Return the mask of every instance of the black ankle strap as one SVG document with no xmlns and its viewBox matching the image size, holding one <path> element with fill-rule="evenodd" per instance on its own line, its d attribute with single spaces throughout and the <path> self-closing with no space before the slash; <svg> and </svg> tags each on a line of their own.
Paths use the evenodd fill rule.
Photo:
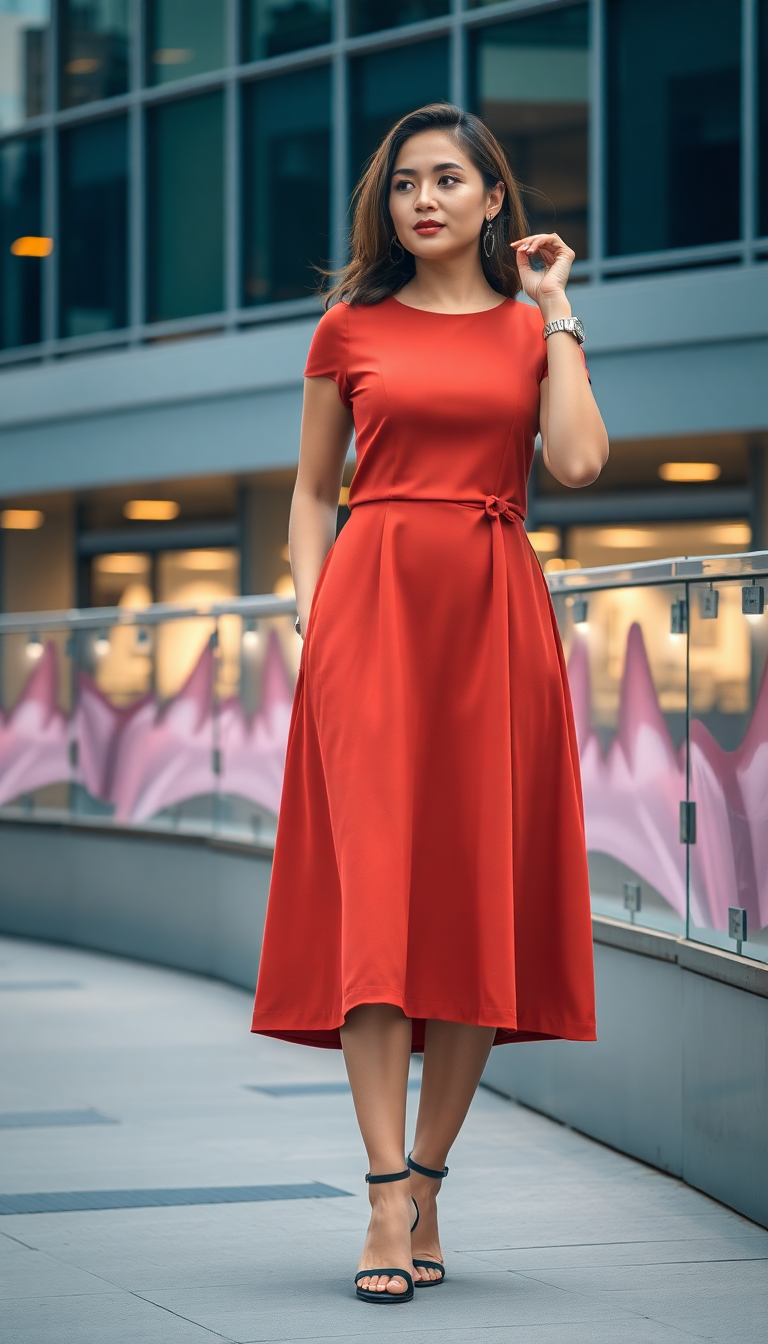
<svg viewBox="0 0 768 1344">
<path fill-rule="evenodd" d="M 442 1179 L 447 1176 L 449 1168 L 446 1166 L 441 1170 L 431 1169 L 423 1166 L 414 1161 L 409 1153 L 407 1160 L 408 1167 L 422 1175 L 435 1179 Z"/>
<path fill-rule="evenodd" d="M 374 1175 L 367 1173 L 365 1178 L 366 1182 L 373 1184 L 393 1182 L 409 1178 L 410 1172 L 408 1168 L 404 1170 L 396 1173 L 391 1173 L 379 1175 Z"/>
</svg>

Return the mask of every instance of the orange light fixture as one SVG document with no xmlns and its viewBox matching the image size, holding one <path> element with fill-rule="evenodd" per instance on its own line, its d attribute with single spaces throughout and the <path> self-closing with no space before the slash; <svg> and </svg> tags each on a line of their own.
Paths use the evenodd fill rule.
<svg viewBox="0 0 768 1344">
<path fill-rule="evenodd" d="M 660 465 L 658 469 L 659 475 L 664 481 L 690 483 L 716 480 L 721 474 L 721 468 L 719 464 L 711 462 L 667 462 Z"/>
<path fill-rule="evenodd" d="M 36 530 L 44 524 L 44 515 L 41 511 L 32 509 L 7 509 L 0 512 L 0 528 L 11 530 Z"/>
<path fill-rule="evenodd" d="M 16 256 L 41 258 L 49 256 L 53 249 L 53 239 L 40 236 L 23 236 L 16 239 L 11 245 L 11 253 Z"/>
<path fill-rule="evenodd" d="M 101 63 L 98 59 L 91 57 L 83 57 L 70 60 L 65 66 L 65 73 L 72 75 L 85 75 L 93 73 L 101 67 Z"/>
<path fill-rule="evenodd" d="M 131 520 L 152 521 L 169 521 L 176 518 L 180 511 L 180 506 L 176 501 L 152 499 L 138 499 L 128 501 L 124 506 L 123 510 L 124 516 Z"/>
<path fill-rule="evenodd" d="M 152 54 L 152 62 L 157 65 L 166 66 L 174 66 L 188 63 L 194 59 L 195 53 L 194 49 L 184 48 L 161 48 L 155 50 Z"/>
</svg>

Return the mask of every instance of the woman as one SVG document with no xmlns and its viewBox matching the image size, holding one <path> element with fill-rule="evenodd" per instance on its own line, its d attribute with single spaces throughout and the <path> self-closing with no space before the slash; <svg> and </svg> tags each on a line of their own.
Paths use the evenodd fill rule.
<svg viewBox="0 0 768 1344">
<path fill-rule="evenodd" d="M 350 264 L 342 271 L 314 337 L 307 365 L 299 467 L 290 520 L 290 554 L 304 645 L 295 696 L 253 1030 L 287 1040 L 342 1049 L 369 1164 L 370 1223 L 356 1279 L 358 1297 L 393 1304 L 445 1279 L 435 1208 L 447 1154 L 460 1130 L 493 1043 L 541 1039 L 594 1040 L 591 932 L 578 757 L 562 649 L 545 579 L 524 529 L 526 482 L 540 428 L 545 467 L 566 486 L 585 486 L 597 477 L 608 455 L 607 435 L 591 392 L 564 289 L 574 254 L 556 234 L 527 236 L 519 194 L 501 147 L 480 120 L 448 104 L 425 107 L 399 121 L 376 152 L 358 188 Z M 410 1052 L 425 1054 L 413 1154 L 404 1159 L 405 1103 Z M 350 520 L 334 543 L 339 487 L 353 427 L 358 462 L 349 497 Z M 517 301 L 521 286 L 533 304 Z"/>
</svg>

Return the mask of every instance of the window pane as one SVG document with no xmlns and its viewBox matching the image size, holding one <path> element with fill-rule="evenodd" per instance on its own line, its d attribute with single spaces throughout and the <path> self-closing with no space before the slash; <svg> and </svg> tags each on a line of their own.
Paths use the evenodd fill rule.
<svg viewBox="0 0 768 1344">
<path fill-rule="evenodd" d="M 49 22 L 49 0 L 0 0 L 0 130 L 11 128 L 44 111 L 45 61 L 46 30 Z"/>
<path fill-rule="evenodd" d="M 330 69 L 326 66 L 252 84 L 245 89 L 244 114 L 245 183 L 244 259 L 244 302 L 249 305 L 307 296 L 317 289 L 318 277 L 311 264 L 327 264 L 329 251 Z"/>
<path fill-rule="evenodd" d="M 147 11 L 148 55 L 148 83 L 162 84 L 186 77 L 221 68 L 224 64 L 224 0 L 149 0 Z"/>
<path fill-rule="evenodd" d="M 628 254 L 733 240 L 740 235 L 740 5 L 704 0 L 612 0 L 608 7 L 608 246 L 613 254 Z"/>
<path fill-rule="evenodd" d="M 41 141 L 36 137 L 7 142 L 0 147 L 0 347 L 5 348 L 36 343 L 41 337 L 41 277 L 42 257 L 38 254 L 47 250 L 46 242 L 42 239 L 41 194 Z"/>
<path fill-rule="evenodd" d="M 558 231 L 580 259 L 588 255 L 588 161 L 589 61 L 588 8 L 585 4 L 478 29 L 471 33 L 472 107 L 503 144 L 523 192 L 523 200 L 532 232 Z"/>
<path fill-rule="evenodd" d="M 128 86 L 129 0 L 62 0 L 59 11 L 60 37 L 60 105 L 65 108 L 126 93 Z"/>
<path fill-rule="evenodd" d="M 350 62 L 351 96 L 351 166 L 355 182 L 368 156 L 372 154 L 385 134 L 400 117 L 431 102 L 449 100 L 448 40 L 441 38 L 359 57 Z"/>
<path fill-rule="evenodd" d="M 246 0 L 244 11 L 244 49 L 247 60 L 258 60 L 331 41 L 331 0 Z"/>
<path fill-rule="evenodd" d="M 60 185 L 61 258 L 59 267 L 60 283 L 60 335 L 79 336 L 126 326 L 127 316 L 127 128 L 126 119 L 113 117 L 64 132 L 61 137 Z"/>
<path fill-rule="evenodd" d="M 759 97 L 759 231 L 762 236 L 768 235 L 768 0 L 761 0 L 759 14 L 759 70 L 758 75 Z"/>
<path fill-rule="evenodd" d="M 440 16 L 449 12 L 451 0 L 348 0 L 348 21 L 350 35 L 356 35 L 421 21 Z"/>
<path fill-rule="evenodd" d="M 148 276 L 149 282 L 148 305 L 151 322 L 218 311 L 223 307 L 223 106 L 220 92 L 193 99 L 167 103 L 152 109 L 148 119 Z"/>
</svg>

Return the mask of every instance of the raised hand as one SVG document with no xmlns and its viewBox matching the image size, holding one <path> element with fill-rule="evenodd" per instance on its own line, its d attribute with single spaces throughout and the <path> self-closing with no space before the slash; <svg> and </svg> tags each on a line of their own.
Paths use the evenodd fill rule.
<svg viewBox="0 0 768 1344">
<path fill-rule="evenodd" d="M 556 233 L 530 235 L 509 244 L 515 251 L 521 282 L 525 293 L 543 309 L 562 303 L 575 253 Z M 539 256 L 546 266 L 544 270 L 534 270 L 531 265 L 531 256 Z"/>
</svg>

